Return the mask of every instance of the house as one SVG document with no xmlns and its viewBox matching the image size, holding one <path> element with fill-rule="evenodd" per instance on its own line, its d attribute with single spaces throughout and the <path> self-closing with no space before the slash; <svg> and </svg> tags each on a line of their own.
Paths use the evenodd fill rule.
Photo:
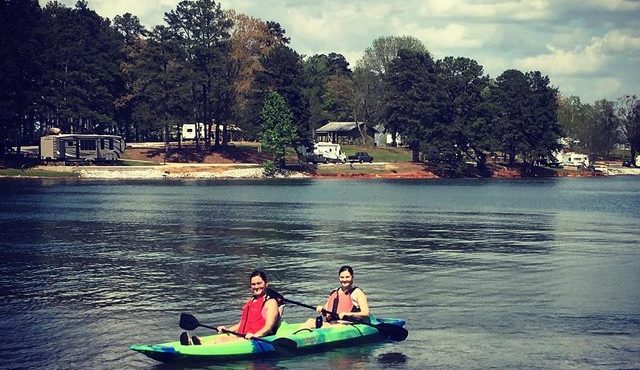
<svg viewBox="0 0 640 370">
<path fill-rule="evenodd" d="M 374 137 L 374 141 L 376 146 L 392 146 L 393 142 L 393 138 L 391 133 L 386 132 L 386 130 L 382 124 L 376 126 L 377 132 Z M 400 147 L 405 145 L 403 137 L 399 134 L 396 134 L 396 146 Z"/>
<path fill-rule="evenodd" d="M 374 141 L 374 137 L 378 130 L 362 122 L 330 122 L 315 131 L 315 138 L 316 142 L 327 142 L 347 144 L 372 144 Z"/>
</svg>

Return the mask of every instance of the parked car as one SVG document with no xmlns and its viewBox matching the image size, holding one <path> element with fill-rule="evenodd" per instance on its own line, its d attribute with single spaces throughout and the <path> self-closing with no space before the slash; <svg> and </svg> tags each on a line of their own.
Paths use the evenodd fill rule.
<svg viewBox="0 0 640 370">
<path fill-rule="evenodd" d="M 372 163 L 373 161 L 373 157 L 371 156 L 366 152 L 358 152 L 353 155 L 349 156 L 348 157 L 348 161 L 352 163 L 355 162 L 361 162 L 359 163 L 367 162 Z"/>
</svg>

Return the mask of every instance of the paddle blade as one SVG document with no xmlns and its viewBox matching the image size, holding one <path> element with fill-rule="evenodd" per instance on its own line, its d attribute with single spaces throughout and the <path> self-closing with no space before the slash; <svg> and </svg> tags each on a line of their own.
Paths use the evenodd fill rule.
<svg viewBox="0 0 640 370">
<path fill-rule="evenodd" d="M 200 324 L 196 317 L 190 314 L 186 313 L 182 313 L 180 317 L 180 321 L 179 324 L 180 328 L 184 329 L 185 330 L 193 330 L 200 326 Z"/>
<path fill-rule="evenodd" d="M 375 324 L 376 329 L 382 334 L 388 338 L 395 341 L 402 341 L 406 339 L 408 335 L 408 331 L 404 328 L 400 326 L 395 325 L 386 323 Z"/>
<path fill-rule="evenodd" d="M 275 299 L 279 306 L 284 304 L 286 300 L 283 295 L 276 291 L 270 288 L 267 288 L 266 291 L 267 296 L 271 298 Z"/>
</svg>

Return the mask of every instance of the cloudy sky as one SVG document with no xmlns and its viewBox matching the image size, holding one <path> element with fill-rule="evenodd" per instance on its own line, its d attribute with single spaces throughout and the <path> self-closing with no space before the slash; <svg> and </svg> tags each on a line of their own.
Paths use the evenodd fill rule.
<svg viewBox="0 0 640 370">
<path fill-rule="evenodd" d="M 462 56 L 474 59 L 484 66 L 485 72 L 494 78 L 507 69 L 518 69 L 522 71 L 538 70 L 549 76 L 553 85 L 558 87 L 563 95 L 576 95 L 588 103 L 604 98 L 614 100 L 626 94 L 640 95 L 640 0 L 358 0 L 220 0 L 222 7 L 262 19 L 280 22 L 291 40 L 291 47 L 303 55 L 334 52 L 343 54 L 353 67 L 373 40 L 381 36 L 412 36 L 421 40 L 436 59 L 448 56 Z M 102 16 L 110 18 L 128 12 L 138 16 L 148 28 L 163 23 L 164 13 L 175 8 L 179 0 L 88 0 L 89 7 Z M 77 0 L 61 0 L 72 7 Z"/>
</svg>

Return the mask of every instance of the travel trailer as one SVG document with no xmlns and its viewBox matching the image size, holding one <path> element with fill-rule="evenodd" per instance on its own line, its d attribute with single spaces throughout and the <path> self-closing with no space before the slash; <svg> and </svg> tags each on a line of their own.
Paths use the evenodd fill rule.
<svg viewBox="0 0 640 370">
<path fill-rule="evenodd" d="M 59 134 L 55 135 L 46 135 L 41 137 L 39 150 L 41 159 L 47 161 L 64 161 L 65 163 L 80 162 L 90 163 L 91 162 L 110 162 L 118 160 L 125 149 L 125 141 L 121 136 L 113 135 L 85 134 Z"/>
<path fill-rule="evenodd" d="M 204 123 L 191 123 L 187 124 L 182 124 L 182 131 L 181 136 L 183 140 L 196 140 L 196 130 L 199 130 L 199 139 L 204 139 L 205 135 L 205 127 Z"/>
<path fill-rule="evenodd" d="M 302 155 L 307 162 L 311 162 L 316 163 L 318 162 L 323 163 L 331 162 L 336 163 L 346 163 L 346 155 L 342 153 L 340 144 L 336 144 L 327 142 L 321 142 L 319 143 L 314 143 L 312 152 L 309 152 L 309 149 L 303 147 L 299 148 Z"/>
<path fill-rule="evenodd" d="M 204 141 L 205 135 L 205 127 L 204 123 L 188 123 L 182 125 L 181 138 L 183 140 L 196 140 L 196 130 L 199 130 L 199 138 Z M 235 125 L 229 124 L 227 127 L 227 142 L 236 141 L 241 141 L 243 138 L 241 129 Z M 212 131 L 211 133 L 212 137 L 215 137 L 215 125 L 212 125 L 211 129 Z M 219 132 L 222 136 L 223 130 L 223 125 L 218 125 Z"/>
</svg>

